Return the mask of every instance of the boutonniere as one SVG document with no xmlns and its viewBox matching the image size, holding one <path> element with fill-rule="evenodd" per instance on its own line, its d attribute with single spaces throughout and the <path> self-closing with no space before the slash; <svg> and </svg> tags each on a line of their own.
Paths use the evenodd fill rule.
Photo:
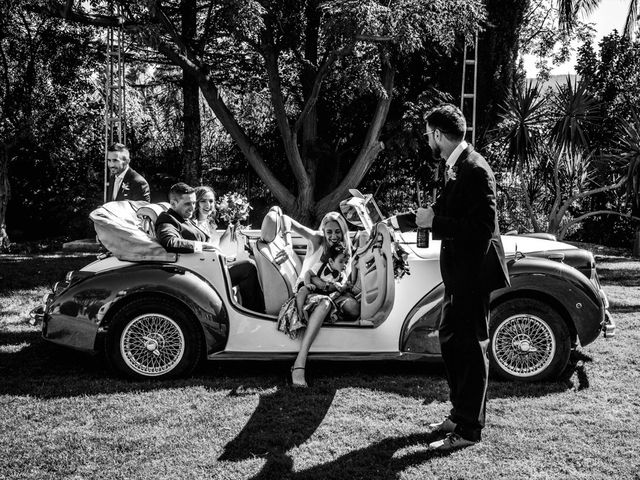
<svg viewBox="0 0 640 480">
<path fill-rule="evenodd" d="M 128 183 L 123 182 L 120 187 L 122 192 L 128 192 L 130 190 L 129 185 Z"/>
<path fill-rule="evenodd" d="M 455 181 L 457 177 L 458 169 L 457 163 L 456 165 L 450 166 L 447 169 L 447 176 L 448 180 L 452 180 Z"/>
</svg>

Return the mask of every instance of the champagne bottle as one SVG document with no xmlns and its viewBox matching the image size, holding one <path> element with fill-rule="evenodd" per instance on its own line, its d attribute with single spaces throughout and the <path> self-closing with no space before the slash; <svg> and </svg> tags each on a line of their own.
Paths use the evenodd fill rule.
<svg viewBox="0 0 640 480">
<path fill-rule="evenodd" d="M 429 228 L 422 228 L 418 227 L 417 230 L 416 244 L 417 248 L 429 248 Z M 419 184 L 416 180 L 417 195 L 418 199 L 418 205 L 422 207 L 422 197 L 419 186 Z"/>
</svg>

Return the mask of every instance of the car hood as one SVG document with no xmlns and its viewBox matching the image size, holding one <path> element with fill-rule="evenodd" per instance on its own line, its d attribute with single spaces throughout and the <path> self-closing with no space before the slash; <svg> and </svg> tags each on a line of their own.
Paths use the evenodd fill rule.
<svg viewBox="0 0 640 480">
<path fill-rule="evenodd" d="M 502 241 L 505 252 L 505 255 L 513 255 L 517 251 L 525 254 L 534 252 L 547 251 L 568 250 L 577 249 L 577 247 L 561 242 L 532 237 L 513 235 L 502 235 Z"/>
</svg>

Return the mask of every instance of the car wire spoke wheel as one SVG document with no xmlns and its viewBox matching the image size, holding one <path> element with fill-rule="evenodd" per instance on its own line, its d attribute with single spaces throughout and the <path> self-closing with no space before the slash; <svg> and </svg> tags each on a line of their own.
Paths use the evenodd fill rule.
<svg viewBox="0 0 640 480">
<path fill-rule="evenodd" d="M 171 371 L 179 364 L 185 352 L 185 339 L 182 329 L 174 320 L 167 316 L 155 313 L 139 315 L 133 319 L 125 326 L 120 337 L 120 351 L 123 359 L 127 366 L 137 373 L 147 376 L 159 376 Z"/>
<path fill-rule="evenodd" d="M 498 326 L 493 337 L 492 349 L 494 357 L 500 366 L 507 372 L 518 377 L 527 377 L 535 375 L 545 370 L 551 363 L 555 355 L 557 344 L 554 333 L 548 324 L 536 315 L 528 314 L 517 314 L 508 318 Z"/>
</svg>

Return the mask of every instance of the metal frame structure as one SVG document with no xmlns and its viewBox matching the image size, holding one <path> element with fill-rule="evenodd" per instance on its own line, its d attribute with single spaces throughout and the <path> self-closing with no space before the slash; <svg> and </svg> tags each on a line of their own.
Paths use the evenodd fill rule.
<svg viewBox="0 0 640 480">
<path fill-rule="evenodd" d="M 476 104 L 477 82 L 478 46 L 478 34 L 476 30 L 474 37 L 473 42 L 470 46 L 466 41 L 463 50 L 462 79 L 462 83 L 460 104 L 460 108 L 467 118 L 467 138 L 470 132 L 471 136 L 470 140 L 472 144 L 475 144 L 476 128 L 475 129 L 476 119 Z M 469 76 L 472 71 L 473 76 L 472 79 L 473 90 L 470 94 L 465 92 L 468 83 L 470 79 Z M 471 114 L 470 119 L 465 112 L 468 111 L 467 106 L 471 101 Z M 473 68 L 468 68 L 468 66 Z"/>
<path fill-rule="evenodd" d="M 111 27 L 107 29 L 107 35 L 105 101 L 105 137 L 104 156 L 105 160 L 104 167 L 104 202 L 108 202 L 107 191 L 109 174 L 108 167 L 108 146 L 115 142 L 126 144 L 126 113 L 125 88 L 124 41 L 124 34 L 123 29 L 121 25 L 117 27 Z M 109 1 L 110 15 L 121 18 L 121 7 Z"/>
</svg>

